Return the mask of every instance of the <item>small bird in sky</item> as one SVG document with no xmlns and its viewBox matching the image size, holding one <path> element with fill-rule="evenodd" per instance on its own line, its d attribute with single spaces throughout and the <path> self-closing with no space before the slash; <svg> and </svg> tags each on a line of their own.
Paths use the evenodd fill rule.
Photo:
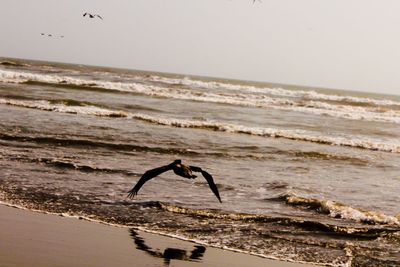
<svg viewBox="0 0 400 267">
<path fill-rule="evenodd" d="M 40 32 L 41 36 L 54 37 L 64 38 L 64 35 L 60 35 L 60 36 L 52 34 L 46 33 L 41 33 Z"/>
<path fill-rule="evenodd" d="M 217 198 L 222 203 L 217 187 L 214 182 L 213 177 L 207 172 L 203 170 L 199 167 L 193 166 L 188 166 L 181 163 L 181 160 L 176 160 L 170 164 L 146 171 L 142 176 L 137 183 L 128 193 L 128 198 L 133 198 L 144 184 L 151 179 L 169 170 L 173 170 L 176 175 L 186 178 L 191 179 L 198 177 L 191 172 L 201 172 L 203 176 L 207 181 L 210 188 Z"/>
<path fill-rule="evenodd" d="M 93 18 L 97 17 L 103 20 L 103 19 L 100 15 L 96 14 L 93 14 L 86 12 L 82 15 L 84 16 L 82 17 L 89 16 L 89 18 Z"/>
</svg>

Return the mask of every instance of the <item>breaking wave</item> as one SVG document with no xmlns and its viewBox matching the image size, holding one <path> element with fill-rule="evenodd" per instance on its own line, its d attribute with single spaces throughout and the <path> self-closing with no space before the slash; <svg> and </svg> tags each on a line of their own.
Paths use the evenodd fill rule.
<svg viewBox="0 0 400 267">
<path fill-rule="evenodd" d="M 74 88 L 103 91 L 112 90 L 121 92 L 136 93 L 150 96 L 212 103 L 275 109 L 299 112 L 356 120 L 373 121 L 395 123 L 400 123 L 400 111 L 388 108 L 383 108 L 378 105 L 391 106 L 400 106 L 400 102 L 388 100 L 381 100 L 365 99 L 361 98 L 332 96 L 308 91 L 296 91 L 281 89 L 271 89 L 249 88 L 245 86 L 223 84 L 223 89 L 232 89 L 230 86 L 238 87 L 236 92 L 224 93 L 220 93 L 212 91 L 197 90 L 197 87 L 186 89 L 182 87 L 164 87 L 134 82 L 123 82 L 94 80 L 57 75 L 51 75 L 0 70 L 0 82 L 12 83 L 45 84 Z M 350 98 L 354 102 L 360 101 L 365 102 L 371 101 L 379 107 L 366 107 L 348 105 L 338 105 L 314 100 L 326 100 L 325 98 L 345 102 L 342 98 Z M 209 84 L 220 84 L 216 82 L 201 82 L 202 88 L 210 88 Z M 273 90 L 279 92 L 286 92 L 288 93 L 272 94 L 267 90 Z M 317 95 L 317 97 L 304 97 L 305 92 L 309 95 Z M 284 97 L 293 97 L 287 98 L 272 97 L 268 95 Z"/>
<path fill-rule="evenodd" d="M 352 236 L 364 235 L 364 237 L 368 236 L 374 238 L 386 230 L 391 230 L 391 228 L 371 228 L 355 227 L 328 223 L 315 220 L 305 220 L 304 218 L 286 217 L 279 217 L 262 214 L 234 213 L 229 213 L 216 210 L 202 209 L 195 209 L 178 206 L 170 203 L 157 202 L 153 205 L 158 208 L 169 212 L 183 215 L 187 215 L 199 218 L 216 219 L 227 221 L 238 221 L 242 223 L 276 223 L 287 226 L 294 226 L 315 231 L 320 231 L 333 234 L 336 233 Z M 398 221 L 381 221 L 376 224 L 391 225 L 395 226 L 394 231 L 396 231 L 398 225 L 400 225 Z"/>
<path fill-rule="evenodd" d="M 207 129 L 217 131 L 233 133 L 246 134 L 265 137 L 279 138 L 283 138 L 292 140 L 312 142 L 317 143 L 331 145 L 344 146 L 390 152 L 400 153 L 400 143 L 388 143 L 377 140 L 352 136 L 334 137 L 321 135 L 310 131 L 300 130 L 289 130 L 272 128 L 254 127 L 211 121 L 190 120 L 178 119 L 169 119 L 156 117 L 143 114 L 132 114 L 133 118 L 157 124 L 183 128 L 190 128 Z"/>
<path fill-rule="evenodd" d="M 102 108 L 91 105 L 86 105 L 83 103 L 77 104 L 72 102 L 66 103 L 54 103 L 54 101 L 40 100 L 26 100 L 8 99 L 0 98 L 0 104 L 4 104 L 22 107 L 38 109 L 48 111 L 53 111 L 63 113 L 92 115 L 106 117 L 127 117 L 127 114 L 122 111 L 116 111 Z"/>
<path fill-rule="evenodd" d="M 135 119 L 155 124 L 181 128 L 188 128 L 203 129 L 224 132 L 250 135 L 274 138 L 283 138 L 291 140 L 303 141 L 331 145 L 352 147 L 373 150 L 389 152 L 400 153 L 400 143 L 396 142 L 386 142 L 379 140 L 354 136 L 325 136 L 315 132 L 303 130 L 294 130 L 247 126 L 236 124 L 207 120 L 192 120 L 172 118 L 163 118 L 140 113 L 132 113 L 121 111 L 102 108 L 80 102 L 76 107 L 73 102 L 68 102 L 67 105 L 58 102 L 54 103 L 46 100 L 21 100 L 0 98 L 0 104 L 4 104 L 36 109 L 66 113 L 91 115 L 103 117 L 111 117 Z"/>
<path fill-rule="evenodd" d="M 323 214 L 327 214 L 332 217 L 335 218 L 347 219 L 368 224 L 384 224 L 395 225 L 400 226 L 400 222 L 399 219 L 393 216 L 386 215 L 380 212 L 372 211 L 367 211 L 349 206 L 341 203 L 329 200 L 322 200 L 314 198 L 309 198 L 298 196 L 294 194 L 286 194 L 274 199 L 277 200 L 282 201 L 289 205 L 296 206 L 312 210 Z"/>
<path fill-rule="evenodd" d="M 344 96 L 320 93 L 313 90 L 293 90 L 278 88 L 259 87 L 248 85 L 243 85 L 212 81 L 212 82 L 196 80 L 186 77 L 182 79 L 162 77 L 154 75 L 149 78 L 149 80 L 170 84 L 178 84 L 190 87 L 213 89 L 225 89 L 237 91 L 244 91 L 258 93 L 263 93 L 277 96 L 303 98 L 317 100 L 326 100 L 338 102 L 359 103 L 365 103 L 374 105 L 391 106 L 400 106 L 400 102 L 389 100 L 380 100 L 362 97 Z"/>
</svg>

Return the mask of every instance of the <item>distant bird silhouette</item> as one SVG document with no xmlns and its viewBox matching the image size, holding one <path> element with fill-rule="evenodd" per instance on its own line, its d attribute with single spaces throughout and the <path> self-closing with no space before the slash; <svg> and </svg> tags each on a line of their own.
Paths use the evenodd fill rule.
<svg viewBox="0 0 400 267">
<path fill-rule="evenodd" d="M 198 177 L 191 172 L 201 172 L 203 176 L 207 181 L 210 188 L 217 198 L 222 203 L 217 187 L 214 182 L 213 178 L 210 174 L 203 170 L 199 167 L 193 166 L 188 166 L 181 163 L 181 160 L 176 160 L 170 164 L 146 171 L 142 176 L 137 183 L 128 193 L 128 198 L 132 198 L 139 193 L 138 192 L 143 185 L 148 181 L 153 178 L 167 171 L 173 170 L 175 174 L 181 176 L 185 178 L 192 179 Z"/>
<path fill-rule="evenodd" d="M 62 35 L 59 36 L 52 34 L 41 33 L 41 36 L 54 37 L 64 38 L 64 36 Z"/>
<path fill-rule="evenodd" d="M 83 17 L 88 16 L 90 17 L 88 18 L 93 18 L 97 17 L 103 20 L 103 19 L 100 15 L 96 14 L 91 14 L 87 12 L 86 11 L 83 15 Z"/>
</svg>

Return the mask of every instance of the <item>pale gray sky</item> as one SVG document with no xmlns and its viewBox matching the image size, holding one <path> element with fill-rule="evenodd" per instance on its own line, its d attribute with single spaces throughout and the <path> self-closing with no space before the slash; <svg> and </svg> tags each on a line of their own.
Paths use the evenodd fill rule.
<svg viewBox="0 0 400 267">
<path fill-rule="evenodd" d="M 249 0 L 37 0 L 1 0 L 0 17 L 0 56 L 86 64 L 209 76 L 355 90 L 383 93 L 400 94 L 400 0 L 263 0 L 254 4 Z M 82 18 L 84 12 L 100 13 L 105 20 Z M 41 32 L 65 36 L 65 38 L 49 38 L 41 36 Z"/>
</svg>

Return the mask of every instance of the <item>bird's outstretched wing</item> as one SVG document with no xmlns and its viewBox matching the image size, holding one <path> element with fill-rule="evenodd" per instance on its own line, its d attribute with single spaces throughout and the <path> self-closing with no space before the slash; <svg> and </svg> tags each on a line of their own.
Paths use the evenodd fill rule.
<svg viewBox="0 0 400 267">
<path fill-rule="evenodd" d="M 104 19 L 99 15 L 95 15 L 102 20 Z"/>
<path fill-rule="evenodd" d="M 191 170 L 195 172 L 201 172 L 204 178 L 206 179 L 208 183 L 210 188 L 215 195 L 218 199 L 220 203 L 222 203 L 217 186 L 216 185 L 214 182 L 213 177 L 207 172 L 203 170 L 199 167 L 194 166 L 190 166 Z"/>
<path fill-rule="evenodd" d="M 128 196 L 129 198 L 133 198 L 138 192 L 143 185 L 145 183 L 151 179 L 163 173 L 172 169 L 174 167 L 170 164 L 165 166 L 164 166 L 149 170 L 145 172 L 134 187 L 128 192 Z"/>
</svg>

